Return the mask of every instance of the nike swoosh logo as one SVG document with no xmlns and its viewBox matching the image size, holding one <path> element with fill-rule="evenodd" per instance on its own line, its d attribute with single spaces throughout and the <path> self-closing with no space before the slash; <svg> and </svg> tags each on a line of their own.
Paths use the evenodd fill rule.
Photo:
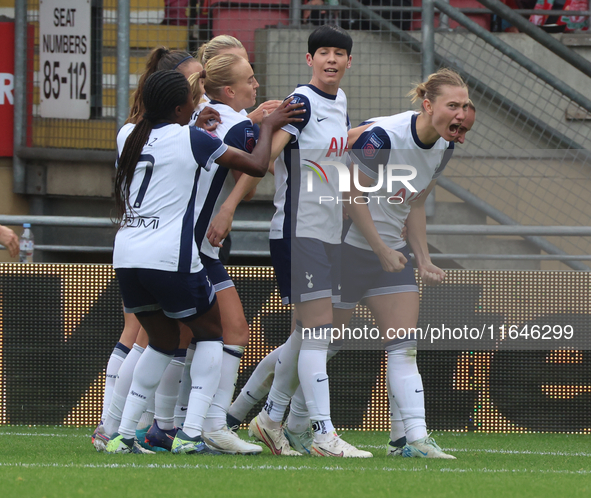
<svg viewBox="0 0 591 498">
<path fill-rule="evenodd" d="M 428 454 L 428 452 L 422 452 L 422 451 L 417 449 L 418 452 L 419 450 L 419 454 L 420 452 L 423 456 L 427 456 Z"/>
<path fill-rule="evenodd" d="M 342 457 L 344 456 L 344 452 L 342 451 L 341 453 L 337 454 L 329 451 L 323 448 L 319 447 L 323 452 L 331 456 L 336 457 Z"/>
<path fill-rule="evenodd" d="M 247 396 L 251 397 L 252 399 L 256 401 L 256 397 L 255 399 L 251 394 L 250 396 L 250 392 L 248 391 L 246 392 Z"/>
<path fill-rule="evenodd" d="M 317 382 L 321 382 L 326 381 L 328 380 L 328 376 L 327 378 L 321 379 L 317 379 Z"/>
<path fill-rule="evenodd" d="M 423 391 L 425 390 L 416 390 L 415 388 L 415 393 L 425 392 Z"/>
<path fill-rule="evenodd" d="M 278 449 L 275 445 L 273 440 L 269 435 L 265 429 L 264 428 L 261 432 L 265 434 L 265 435 L 269 440 L 268 445 L 272 451 L 273 454 L 277 455 L 281 455 L 282 451 L 282 449 Z M 260 431 L 260 428 L 257 423 L 257 427 L 258 427 Z"/>
<path fill-rule="evenodd" d="M 187 411 L 188 408 L 186 407 L 181 407 L 180 410 L 183 411 Z"/>
<path fill-rule="evenodd" d="M 323 118 L 317 118 L 317 122 L 321 122 L 329 117 L 325 117 Z"/>
</svg>

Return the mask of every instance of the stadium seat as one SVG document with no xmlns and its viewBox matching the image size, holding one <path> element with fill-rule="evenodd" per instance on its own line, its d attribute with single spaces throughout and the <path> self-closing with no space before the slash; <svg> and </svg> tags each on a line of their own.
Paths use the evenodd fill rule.
<svg viewBox="0 0 591 498">
<path fill-rule="evenodd" d="M 214 1 L 211 6 L 210 14 L 212 21 L 212 37 L 224 34 L 234 36 L 242 42 L 248 53 L 252 63 L 255 59 L 255 30 L 280 24 L 288 25 L 290 0 L 259 0 L 255 2 L 245 1 L 219 2 Z"/>
</svg>

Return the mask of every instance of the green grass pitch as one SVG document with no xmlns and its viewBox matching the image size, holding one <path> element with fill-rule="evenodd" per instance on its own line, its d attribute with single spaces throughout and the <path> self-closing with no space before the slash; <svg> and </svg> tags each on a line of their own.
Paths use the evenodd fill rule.
<svg viewBox="0 0 591 498">
<path fill-rule="evenodd" d="M 267 449 L 260 456 L 175 456 L 170 454 L 142 455 L 109 455 L 97 453 L 90 442 L 91 428 L 2 426 L 0 430 L 0 496 L 4 498 L 55 497 L 235 497 L 367 497 L 382 496 L 425 497 L 496 497 L 515 496 L 556 497 L 591 496 L 591 448 L 589 435 L 540 434 L 494 434 L 437 432 L 433 434 L 440 446 L 457 456 L 457 460 L 440 460 L 393 458 L 384 456 L 389 434 L 378 432 L 345 432 L 346 440 L 374 453 L 374 459 L 336 459 L 305 457 L 273 457 Z M 246 431 L 240 431 L 241 437 L 247 438 Z"/>
</svg>

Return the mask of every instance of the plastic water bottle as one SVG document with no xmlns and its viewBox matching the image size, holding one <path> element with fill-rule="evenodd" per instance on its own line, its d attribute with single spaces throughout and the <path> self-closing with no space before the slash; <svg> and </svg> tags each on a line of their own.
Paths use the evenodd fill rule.
<svg viewBox="0 0 591 498">
<path fill-rule="evenodd" d="M 34 237 L 30 227 L 32 226 L 28 223 L 23 224 L 24 229 L 20 239 L 20 244 L 19 261 L 22 263 L 33 263 L 34 245 Z"/>
</svg>

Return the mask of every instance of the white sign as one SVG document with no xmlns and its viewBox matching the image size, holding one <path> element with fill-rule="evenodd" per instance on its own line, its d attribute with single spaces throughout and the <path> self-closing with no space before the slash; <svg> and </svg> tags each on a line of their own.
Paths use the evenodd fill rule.
<svg viewBox="0 0 591 498">
<path fill-rule="evenodd" d="M 91 49 L 90 39 L 91 27 L 91 7 L 90 0 L 39 0 L 39 26 L 40 38 L 39 42 L 40 60 L 39 74 L 40 114 L 42 118 L 56 118 L 89 119 L 90 115 Z"/>
</svg>

